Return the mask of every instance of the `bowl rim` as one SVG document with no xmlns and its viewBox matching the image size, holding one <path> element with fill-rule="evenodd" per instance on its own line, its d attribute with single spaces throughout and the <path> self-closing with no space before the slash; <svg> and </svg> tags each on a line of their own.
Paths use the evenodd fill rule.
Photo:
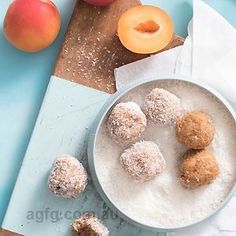
<svg viewBox="0 0 236 236">
<path fill-rule="evenodd" d="M 198 81 L 194 80 L 190 77 L 171 75 L 165 75 L 161 76 L 156 76 L 151 78 L 138 80 L 130 83 L 126 87 L 119 90 L 108 99 L 102 107 L 96 117 L 90 130 L 87 153 L 88 155 L 88 163 L 92 179 L 97 191 L 110 209 L 123 219 L 132 224 L 143 229 L 149 230 L 157 232 L 166 232 L 184 229 L 197 225 L 207 220 L 224 208 L 233 195 L 233 194 L 236 189 L 236 182 L 232 187 L 226 197 L 218 207 L 208 215 L 190 224 L 173 227 L 150 226 L 137 221 L 131 218 L 125 214 L 122 210 L 117 207 L 107 195 L 105 191 L 99 181 L 94 162 L 95 154 L 96 144 L 98 133 L 103 122 L 108 112 L 117 101 L 127 93 L 136 88 L 142 85 L 150 83 L 156 81 L 170 81 L 172 80 L 181 82 L 185 82 L 201 88 L 205 90 L 216 97 L 225 107 L 231 115 L 234 120 L 236 126 L 236 112 L 230 104 L 221 94 L 211 87 L 203 82 Z"/>
</svg>

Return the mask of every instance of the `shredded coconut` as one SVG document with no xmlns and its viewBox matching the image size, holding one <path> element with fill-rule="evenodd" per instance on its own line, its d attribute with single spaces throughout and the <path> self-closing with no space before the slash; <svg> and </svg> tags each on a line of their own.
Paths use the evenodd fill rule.
<svg viewBox="0 0 236 236">
<path fill-rule="evenodd" d="M 65 155 L 59 156 L 55 161 L 52 168 L 48 181 L 48 186 L 51 191 L 58 196 L 66 198 L 73 198 L 78 197 L 79 194 L 84 191 L 85 188 L 87 184 L 87 174 L 82 164 L 75 158 L 67 154 Z"/>
<path fill-rule="evenodd" d="M 129 148 L 124 151 L 121 156 L 120 159 L 121 164 L 126 172 L 131 176 L 137 180 L 143 182 L 152 179 L 159 174 L 164 170 L 166 164 L 161 152 L 160 151 L 158 147 L 155 143 L 148 141 L 142 141 L 134 144 Z"/>
<path fill-rule="evenodd" d="M 182 109 L 180 99 L 176 96 L 168 91 L 159 88 L 155 88 L 146 96 L 144 104 L 145 112 L 148 117 L 154 122 L 159 125 L 170 125 L 173 123 L 175 123 L 177 119 L 181 114 Z"/>
<path fill-rule="evenodd" d="M 128 102 L 126 103 L 121 103 L 117 104 L 111 112 L 111 113 L 108 119 L 108 129 L 113 140 L 120 144 L 126 144 L 130 143 L 134 141 L 140 137 L 144 131 L 146 126 L 146 117 L 140 108 L 136 103 L 132 102 Z"/>
<path fill-rule="evenodd" d="M 219 164 L 219 176 L 212 184 L 192 190 L 187 189 L 182 186 L 178 177 L 178 162 L 180 157 L 187 151 L 185 147 L 177 141 L 175 134 L 175 127 L 169 126 L 160 126 L 152 124 L 148 125 L 141 139 L 153 141 L 158 145 L 166 161 L 166 169 L 158 176 L 152 180 L 141 183 L 129 178 L 119 162 L 119 158 L 123 150 L 120 146 L 113 142 L 107 133 L 107 126 L 105 120 L 101 127 L 97 138 L 95 158 L 95 165 L 98 179 L 103 189 L 114 205 L 129 217 L 143 224 L 155 227 L 178 227 L 193 223 L 211 214 L 215 209 L 219 207 L 234 185 L 236 178 L 236 126 L 233 118 L 221 102 L 215 97 L 207 91 L 189 83 L 174 81 L 169 82 L 161 81 L 155 81 L 142 86 L 137 87 L 124 96 L 119 102 L 133 101 L 142 107 L 143 105 L 145 96 L 153 89 L 157 87 L 165 89 L 171 92 L 180 98 L 185 112 L 196 110 L 204 112 L 208 114 L 212 117 L 216 131 L 214 139 L 209 147 L 209 151 L 213 152 Z"/>
<path fill-rule="evenodd" d="M 91 214 L 90 213 L 86 213 L 78 219 L 73 222 L 72 226 L 74 235 L 89 236 L 89 235 L 94 236 L 108 236 L 109 232 L 107 228 L 100 222 L 100 220 L 95 217 Z"/>
</svg>

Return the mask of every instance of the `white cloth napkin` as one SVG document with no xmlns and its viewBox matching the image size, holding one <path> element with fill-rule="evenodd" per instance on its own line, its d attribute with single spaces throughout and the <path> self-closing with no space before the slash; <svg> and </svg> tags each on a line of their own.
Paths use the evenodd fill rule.
<svg viewBox="0 0 236 236">
<path fill-rule="evenodd" d="M 146 58 L 146 59 L 134 62 L 135 63 L 128 64 L 119 68 L 115 69 L 116 87 L 118 90 L 123 87 L 124 87 L 128 84 L 134 80 L 137 80 L 145 78 L 152 78 L 160 74 L 174 74 L 175 72 L 176 62 L 177 56 L 180 52 L 182 46 L 181 46 L 174 48 L 156 55 Z"/>
<path fill-rule="evenodd" d="M 188 31 L 188 36 L 185 41 L 183 46 L 180 46 L 142 60 L 115 69 L 116 85 L 118 90 L 134 80 L 152 78 L 158 75 L 177 74 L 177 75 L 190 76 L 194 80 L 201 80 L 217 90 L 223 95 L 236 107 L 236 30 L 222 16 L 201 0 L 193 0 L 193 18 L 189 24 Z M 166 235 L 171 236 L 236 236 L 236 193 L 233 198 L 221 212 L 207 221 L 203 223 L 185 230 L 169 233 Z"/>
<path fill-rule="evenodd" d="M 142 78 L 149 78 L 158 75 L 167 74 L 178 74 L 187 76 L 191 76 L 195 80 L 199 80 L 203 81 L 219 91 L 222 94 L 230 101 L 236 104 L 236 68 L 235 64 L 236 60 L 236 29 L 231 25 L 218 13 L 202 1 L 200 0 L 193 0 L 193 9 L 194 15 L 192 20 L 189 25 L 188 32 L 188 36 L 185 41 L 184 45 L 133 63 L 115 69 L 115 73 L 117 89 L 119 89 L 134 80 Z"/>
</svg>

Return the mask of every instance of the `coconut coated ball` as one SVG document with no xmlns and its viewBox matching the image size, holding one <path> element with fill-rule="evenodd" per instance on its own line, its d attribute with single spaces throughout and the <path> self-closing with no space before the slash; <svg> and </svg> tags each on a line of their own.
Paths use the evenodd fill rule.
<svg viewBox="0 0 236 236">
<path fill-rule="evenodd" d="M 108 236 L 109 232 L 105 225 L 104 225 L 95 217 L 91 214 L 89 213 L 83 214 L 80 218 L 75 220 L 72 225 L 73 236 Z"/>
<path fill-rule="evenodd" d="M 114 141 L 120 144 L 127 144 L 132 142 L 139 138 L 141 136 L 145 129 L 147 124 L 146 117 L 140 108 L 136 103 L 132 102 L 127 102 L 125 103 L 120 103 L 115 106 L 110 115 L 108 119 L 108 129 L 111 136 Z"/>
<path fill-rule="evenodd" d="M 166 90 L 158 88 L 155 88 L 147 95 L 145 99 L 144 106 L 145 113 L 147 116 L 149 118 L 155 123 L 159 125 L 170 125 L 173 123 L 175 123 L 178 118 L 181 114 L 182 110 L 181 102 L 179 98 L 173 94 Z"/>
<path fill-rule="evenodd" d="M 185 115 L 177 121 L 176 127 L 176 131 L 177 139 L 183 144 L 189 148 L 194 149 L 203 149 L 209 145 L 212 141 L 213 140 L 215 131 L 212 119 L 207 114 L 200 112 L 190 112 Z"/>
<path fill-rule="evenodd" d="M 156 144 L 150 141 L 142 141 L 134 144 L 129 148 L 124 151 L 120 157 L 120 162 L 124 170 L 132 177 L 136 180 L 142 182 L 144 182 L 152 179 L 159 174 L 165 169 L 166 165 L 166 163 L 161 152 Z"/>
<path fill-rule="evenodd" d="M 81 163 L 75 158 L 69 155 L 62 155 L 57 158 L 54 163 L 48 180 L 48 186 L 51 191 L 58 196 L 65 198 L 73 198 L 78 197 L 80 193 L 84 191 L 87 184 L 87 175 L 86 171 Z"/>
<path fill-rule="evenodd" d="M 211 183 L 216 179 L 219 174 L 219 169 L 217 161 L 213 154 L 206 150 L 190 150 L 187 154 L 186 153 L 180 162 L 179 168 L 180 176 L 181 183 L 186 187 L 192 189 L 194 189 L 200 186 L 209 184 Z"/>
</svg>

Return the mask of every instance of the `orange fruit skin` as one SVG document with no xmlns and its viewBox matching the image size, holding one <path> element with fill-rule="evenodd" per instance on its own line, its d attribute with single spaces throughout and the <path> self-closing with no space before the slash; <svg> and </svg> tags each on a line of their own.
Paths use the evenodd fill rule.
<svg viewBox="0 0 236 236">
<path fill-rule="evenodd" d="M 3 31 L 6 38 L 13 46 L 20 50 L 27 52 L 36 52 L 41 50 L 47 47 L 54 41 L 58 34 L 61 26 L 61 21 L 60 14 L 58 10 L 54 4 L 49 0 L 14 0 L 10 5 L 7 11 L 4 21 Z"/>
<path fill-rule="evenodd" d="M 129 9 L 123 13 L 119 20 L 118 25 L 118 35 L 120 40 L 124 47 L 131 51 L 135 53 L 144 54 L 149 54 L 157 52 L 161 50 L 167 46 L 171 40 L 173 36 L 174 28 L 172 21 L 170 17 L 166 12 L 159 8 L 154 6 L 146 5 L 140 5 Z"/>
</svg>

